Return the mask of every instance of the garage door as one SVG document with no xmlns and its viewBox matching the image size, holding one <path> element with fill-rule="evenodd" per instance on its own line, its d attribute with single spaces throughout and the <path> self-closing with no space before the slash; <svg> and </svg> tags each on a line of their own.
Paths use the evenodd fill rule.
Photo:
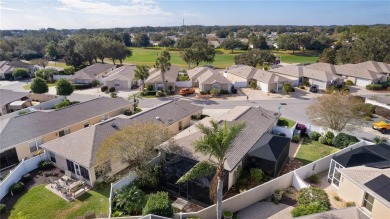
<svg viewBox="0 0 390 219">
<path fill-rule="evenodd" d="M 267 92 L 268 92 L 268 84 L 262 82 L 258 82 L 258 85 L 262 91 Z"/>
<path fill-rule="evenodd" d="M 243 88 L 248 87 L 248 85 L 247 81 L 235 81 L 237 82 L 233 82 L 234 87 L 237 88 Z"/>
<path fill-rule="evenodd" d="M 371 84 L 371 80 L 361 79 L 356 79 L 356 85 L 361 86 L 365 86 Z"/>
<path fill-rule="evenodd" d="M 313 80 L 313 83 L 311 84 L 316 85 L 320 88 L 319 89 L 325 90 L 326 88 L 326 83 L 322 81 Z"/>
</svg>

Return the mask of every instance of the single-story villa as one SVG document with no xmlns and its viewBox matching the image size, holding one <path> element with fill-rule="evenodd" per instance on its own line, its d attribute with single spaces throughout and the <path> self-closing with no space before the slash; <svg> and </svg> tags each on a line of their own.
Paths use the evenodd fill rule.
<svg viewBox="0 0 390 219">
<path fill-rule="evenodd" d="M 253 76 L 253 80 L 255 80 L 257 84 L 257 88 L 265 92 L 275 91 L 277 92 L 282 90 L 283 86 L 283 84 L 287 83 L 291 83 L 293 82 L 289 79 L 285 77 L 268 71 L 260 70 L 256 70 L 255 74 Z"/>
<path fill-rule="evenodd" d="M 102 83 L 102 79 L 110 75 L 109 73 L 113 71 L 116 67 L 116 65 L 110 64 L 95 63 L 95 64 L 89 66 L 76 72 L 75 73 L 75 74 L 69 77 L 68 80 L 75 84 L 92 84 L 93 81 L 96 80 Z"/>
<path fill-rule="evenodd" d="M 225 170 L 224 178 L 224 187 L 223 192 L 226 193 L 236 182 L 239 176 L 240 169 L 245 168 L 262 168 L 265 174 L 271 177 L 277 177 L 288 158 L 290 139 L 284 137 L 271 135 L 272 129 L 276 124 L 280 115 L 278 113 L 266 110 L 260 107 L 255 107 L 237 106 L 219 118 L 216 122 L 221 123 L 225 121 L 229 124 L 233 124 L 239 122 L 245 122 L 245 128 L 235 140 L 227 154 L 224 166 Z M 212 176 L 202 178 L 185 183 L 179 184 L 175 182 L 197 163 L 204 160 L 209 160 L 209 157 L 195 151 L 193 143 L 202 136 L 195 124 L 184 132 L 178 133 L 174 138 L 175 150 L 166 150 L 167 142 L 161 145 L 162 157 L 165 161 L 163 165 L 163 180 L 161 180 L 161 186 L 170 192 L 190 200 L 195 203 L 202 205 L 206 205 L 210 203 L 208 196 L 208 192 Z M 210 125 L 211 118 L 206 118 L 200 121 L 203 125 Z"/>
<path fill-rule="evenodd" d="M 282 76 L 290 80 L 292 85 L 294 86 L 298 86 L 299 84 L 303 82 L 303 68 L 302 66 L 290 65 L 288 66 L 281 67 L 270 69 L 269 71 L 281 76 Z"/>
<path fill-rule="evenodd" d="M 134 79 L 135 72 L 134 71 L 136 67 L 133 65 L 125 65 L 115 69 L 111 72 L 110 71 L 109 76 L 103 77 L 102 78 L 103 85 L 105 85 L 109 87 L 114 87 L 118 90 L 119 89 L 131 89 L 133 85 L 135 85 L 138 83 Z"/>
<path fill-rule="evenodd" d="M 16 61 L 0 61 L 0 79 L 8 79 L 12 78 L 12 71 L 16 68 L 22 68 L 26 70 L 31 76 L 35 70 L 35 69 L 34 65 L 29 64 L 22 62 L 18 60 L 14 60 Z"/>
<path fill-rule="evenodd" d="M 162 90 L 163 85 L 162 83 L 161 70 L 155 68 L 151 68 L 149 71 L 149 76 L 145 81 L 144 83 L 146 88 L 147 87 L 152 84 L 154 92 L 155 91 L 160 90 Z M 180 66 L 172 65 L 169 70 L 164 73 L 166 90 L 168 90 L 169 86 L 172 86 L 173 90 L 175 90 L 175 85 L 180 68 L 178 67 Z"/>
<path fill-rule="evenodd" d="M 0 116 L 15 111 L 32 106 L 31 100 L 30 99 L 30 93 L 24 92 L 17 92 L 10 90 L 4 89 L 0 89 L 0 105 L 1 107 Z"/>
<path fill-rule="evenodd" d="M 371 71 L 389 76 L 390 76 L 390 64 L 389 64 L 382 62 L 371 61 L 367 61 L 365 62 L 354 64 L 350 64 L 349 66 L 353 68 L 357 68 L 366 69 Z"/>
<path fill-rule="evenodd" d="M 93 185 L 95 181 L 100 179 L 105 175 L 111 176 L 117 173 L 127 167 L 128 163 L 119 162 L 121 163 L 106 162 L 109 166 L 104 174 L 95 170 L 96 166 L 96 153 L 98 152 L 103 140 L 122 128 L 130 125 L 136 122 L 140 122 L 155 121 L 161 123 L 166 124 L 172 133 L 176 134 L 190 126 L 190 120 L 192 115 L 198 116 L 202 114 L 202 107 L 191 104 L 192 103 L 183 99 L 178 101 L 169 101 L 148 110 L 136 114 L 129 117 L 123 115 L 112 118 L 97 124 L 43 144 L 40 146 L 48 152 L 48 158 L 52 161 L 53 165 L 63 170 L 68 170 L 72 173 L 72 177 L 79 178 L 81 175 L 89 185 Z"/>
<path fill-rule="evenodd" d="M 121 98 L 113 98 L 101 97 L 88 101 L 71 105 L 67 107 L 56 110 L 44 111 L 36 111 L 0 121 L 0 144 L 1 168 L 6 168 L 16 164 L 24 158 L 30 158 L 39 150 L 41 145 L 48 142 L 100 122 L 112 117 L 123 114 L 125 110 L 135 111 L 132 103 Z"/>
<path fill-rule="evenodd" d="M 223 90 L 229 92 L 230 92 L 231 88 L 232 85 L 230 81 L 224 77 L 222 73 L 221 73 L 217 70 L 209 68 L 206 68 L 207 70 L 201 73 L 197 78 L 197 80 L 199 84 L 199 90 L 202 92 L 209 92 L 212 88 L 216 88 L 220 93 Z"/>
<path fill-rule="evenodd" d="M 251 66 L 243 65 L 234 65 L 227 68 L 224 72 L 224 74 L 227 79 L 232 82 L 233 85 L 237 88 L 244 87 L 248 87 L 249 83 L 253 79 L 254 75 L 258 69 Z"/>
</svg>

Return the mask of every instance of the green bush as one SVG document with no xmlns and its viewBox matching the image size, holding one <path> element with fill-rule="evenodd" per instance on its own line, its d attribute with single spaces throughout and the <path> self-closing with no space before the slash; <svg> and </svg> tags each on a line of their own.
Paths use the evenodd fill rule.
<svg viewBox="0 0 390 219">
<path fill-rule="evenodd" d="M 318 140 L 321 135 L 321 134 L 315 131 L 312 132 L 308 134 L 310 135 L 308 135 L 311 140 L 318 141 Z"/>
<path fill-rule="evenodd" d="M 124 115 L 129 116 L 131 116 L 133 114 L 131 110 L 125 110 L 124 113 Z"/>
<path fill-rule="evenodd" d="M 234 214 L 230 211 L 224 211 L 223 213 L 224 217 L 232 217 L 233 215 Z"/>
<path fill-rule="evenodd" d="M 55 105 L 55 109 L 58 109 L 66 107 L 71 105 L 71 102 L 67 99 L 62 100 L 64 101 L 59 102 L 56 104 Z"/>
<path fill-rule="evenodd" d="M 106 92 L 108 90 L 108 86 L 103 86 L 100 88 L 101 92 Z"/>
<path fill-rule="evenodd" d="M 213 96 L 218 96 L 219 94 L 219 93 L 218 89 L 214 88 L 213 87 L 210 91 L 210 94 Z"/>
<path fill-rule="evenodd" d="M 255 81 L 251 81 L 249 85 L 251 89 L 256 89 L 257 87 L 257 83 Z"/>
<path fill-rule="evenodd" d="M 283 126 L 281 127 L 286 126 L 288 127 L 289 124 L 287 120 L 283 119 L 280 119 L 280 117 L 277 123 L 277 126 Z"/>
<path fill-rule="evenodd" d="M 173 86 L 171 85 L 169 85 L 168 88 L 169 91 L 173 91 Z"/>
<path fill-rule="evenodd" d="M 320 180 L 319 176 L 314 174 L 315 175 L 311 175 L 308 179 L 309 182 L 314 184 L 318 184 L 320 181 Z"/>
<path fill-rule="evenodd" d="M 285 91 L 288 95 L 289 92 L 294 92 L 295 90 L 291 84 L 290 83 L 287 83 L 283 84 L 283 88 L 282 86 L 284 93 Z"/>
<path fill-rule="evenodd" d="M 155 95 L 158 97 L 162 97 L 166 95 L 160 90 L 158 91 L 157 91 Z"/>
<path fill-rule="evenodd" d="M 324 136 L 320 136 L 318 140 L 321 144 L 326 144 L 326 138 Z"/>
<path fill-rule="evenodd" d="M 158 193 L 150 194 L 149 196 L 146 204 L 142 212 L 143 215 L 153 214 L 161 216 L 170 217 L 174 216 L 173 215 L 173 209 L 170 202 L 168 195 L 168 193 L 164 192 L 156 192 Z"/>
<path fill-rule="evenodd" d="M 386 118 L 390 117 L 390 110 L 380 106 L 377 106 L 375 109 L 375 114 L 379 115 Z"/>
<path fill-rule="evenodd" d="M 299 135 L 295 135 L 293 136 L 291 141 L 297 143 L 299 142 L 300 136 Z"/>
<path fill-rule="evenodd" d="M 380 90 L 385 89 L 383 85 L 381 84 L 369 84 L 371 85 L 366 85 L 366 89 L 369 90 Z"/>
<path fill-rule="evenodd" d="M 75 68 L 72 66 L 67 66 L 69 67 L 65 67 L 64 70 L 64 74 L 67 75 L 73 75 L 75 71 Z"/>
<path fill-rule="evenodd" d="M 74 89 L 78 89 L 79 90 L 92 88 L 92 84 L 73 84 Z"/>
<path fill-rule="evenodd" d="M 42 170 L 45 169 L 51 168 L 52 167 L 52 163 L 50 161 L 46 160 L 42 161 L 41 160 L 38 164 L 38 168 Z"/>
<path fill-rule="evenodd" d="M 326 144 L 331 145 L 332 145 L 333 137 L 334 139 L 334 134 L 330 131 L 329 131 L 325 134 L 324 138 L 325 136 Z"/>
<path fill-rule="evenodd" d="M 179 74 L 177 77 L 177 81 L 189 81 L 190 79 L 188 75 L 187 74 L 183 75 Z"/>
<path fill-rule="evenodd" d="M 4 204 L 0 204 L 0 215 L 6 212 L 6 205 Z"/>
<path fill-rule="evenodd" d="M 259 168 L 251 168 L 250 171 L 250 178 L 253 183 L 258 185 L 261 181 L 263 179 L 264 175 L 263 171 Z"/>
<path fill-rule="evenodd" d="M 347 80 L 345 84 L 349 86 L 354 85 L 354 84 L 351 80 Z"/>
<path fill-rule="evenodd" d="M 19 193 L 23 191 L 24 187 L 24 183 L 22 182 L 17 182 L 19 183 L 15 183 L 10 186 L 9 191 L 10 193 L 11 191 L 14 195 Z"/>
<path fill-rule="evenodd" d="M 331 205 L 328 196 L 325 191 L 319 188 L 313 187 L 309 187 L 303 189 L 299 191 L 299 193 L 297 197 L 298 205 L 297 207 L 293 209 L 291 213 L 293 217 L 295 217 L 316 213 L 323 212 L 329 210 Z"/>
<path fill-rule="evenodd" d="M 308 87 L 312 86 L 311 85 L 309 81 L 305 81 L 303 82 L 304 86 Z"/>
<path fill-rule="evenodd" d="M 111 99 L 112 98 L 117 98 L 118 97 L 117 94 L 118 93 L 112 92 L 110 94 Z"/>
<path fill-rule="evenodd" d="M 292 210 L 291 213 L 293 217 L 297 217 L 311 214 L 318 213 L 330 210 L 324 206 L 319 205 L 321 204 L 316 203 L 312 203 L 308 205 L 299 205 Z"/>
<path fill-rule="evenodd" d="M 149 91 L 153 91 L 154 90 L 154 86 L 152 85 L 147 85 L 147 90 Z"/>
<path fill-rule="evenodd" d="M 124 187 L 120 190 L 117 190 L 114 199 L 113 198 L 114 206 L 115 210 L 126 213 L 128 215 L 137 215 L 141 213 L 142 209 L 146 202 L 146 196 L 144 192 L 137 186 L 135 184 L 131 184 L 129 185 Z"/>
<path fill-rule="evenodd" d="M 354 136 L 343 133 L 339 133 L 333 140 L 332 144 L 336 147 L 342 149 L 358 142 L 359 142 L 359 139 L 358 139 Z"/>
<path fill-rule="evenodd" d="M 371 105 L 373 104 L 366 103 L 365 105 L 367 109 L 370 109 L 368 110 L 372 113 L 375 113 L 375 110 L 377 106 L 375 105 Z"/>
<path fill-rule="evenodd" d="M 346 207 L 349 207 L 357 205 L 354 203 L 356 202 L 346 202 Z"/>
<path fill-rule="evenodd" d="M 115 87 L 109 87 L 108 91 L 111 93 L 116 91 Z"/>
<path fill-rule="evenodd" d="M 92 86 L 94 87 L 98 87 L 96 86 L 100 85 L 100 82 L 97 80 L 93 80 L 92 82 Z"/>
<path fill-rule="evenodd" d="M 229 91 L 227 90 L 221 90 L 220 93 L 222 94 L 226 94 L 224 95 L 229 94 Z"/>
</svg>

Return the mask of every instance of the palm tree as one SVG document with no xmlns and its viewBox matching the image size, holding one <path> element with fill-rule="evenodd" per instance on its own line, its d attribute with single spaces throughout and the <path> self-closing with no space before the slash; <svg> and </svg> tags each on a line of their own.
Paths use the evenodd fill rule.
<svg viewBox="0 0 390 219">
<path fill-rule="evenodd" d="M 373 141 L 377 144 L 387 143 L 388 139 L 384 137 L 381 137 L 377 136 L 373 138 Z"/>
<path fill-rule="evenodd" d="M 163 87 L 163 91 L 165 94 L 165 82 L 166 84 L 165 77 L 165 72 L 168 71 L 169 71 L 171 65 L 170 60 L 171 57 L 169 51 L 165 50 L 160 53 L 159 57 L 157 57 L 155 64 L 155 68 L 160 70 L 161 71 L 161 75 Z"/>
<path fill-rule="evenodd" d="M 138 92 L 136 93 L 131 94 L 128 96 L 128 100 L 133 100 L 134 104 L 134 109 L 136 109 L 138 105 L 140 99 L 143 99 L 141 93 L 142 92 Z"/>
<path fill-rule="evenodd" d="M 228 126 L 226 120 L 221 127 L 216 121 L 210 121 L 210 126 L 206 126 L 202 124 L 198 124 L 197 127 L 203 135 L 201 138 L 194 143 L 195 151 L 203 154 L 209 156 L 209 161 L 202 161 L 198 163 L 177 181 L 177 183 L 181 183 L 205 176 L 210 175 L 215 172 L 215 174 L 211 182 L 209 194 L 210 200 L 217 204 L 217 218 L 222 218 L 222 203 L 223 193 L 222 195 L 223 185 L 224 167 L 225 157 L 231 146 L 234 140 L 241 132 L 246 125 L 243 123 L 238 123 Z"/>
<path fill-rule="evenodd" d="M 144 80 L 146 80 L 149 76 L 149 67 L 145 65 L 137 65 L 135 70 L 135 74 L 134 76 L 135 80 L 140 80 L 142 81 L 141 88 L 143 92 Z"/>
</svg>

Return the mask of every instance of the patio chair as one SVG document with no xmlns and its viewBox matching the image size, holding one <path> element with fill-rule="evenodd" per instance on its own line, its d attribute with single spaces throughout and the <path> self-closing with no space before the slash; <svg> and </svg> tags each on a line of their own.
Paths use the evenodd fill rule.
<svg viewBox="0 0 390 219">
<path fill-rule="evenodd" d="M 66 170 L 65 173 L 61 178 L 62 180 L 66 182 L 71 179 L 71 172 L 68 170 Z"/>
</svg>

